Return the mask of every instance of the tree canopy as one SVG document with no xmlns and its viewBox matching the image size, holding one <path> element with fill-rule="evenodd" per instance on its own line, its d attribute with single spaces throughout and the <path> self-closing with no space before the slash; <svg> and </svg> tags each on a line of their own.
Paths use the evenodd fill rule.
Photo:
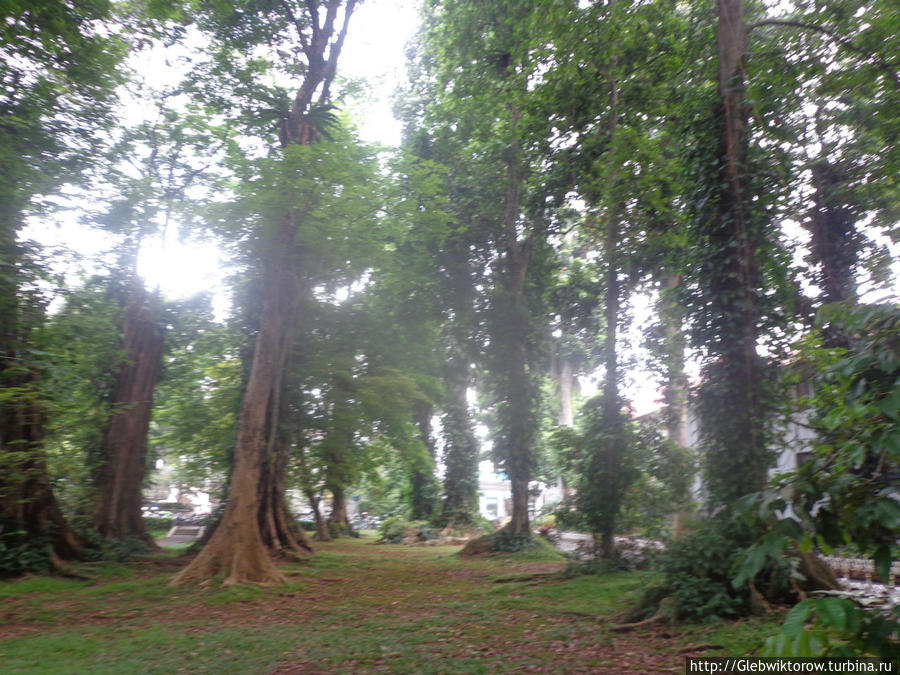
<svg viewBox="0 0 900 675">
<path fill-rule="evenodd" d="M 567 524 L 592 534 L 603 557 L 621 561 L 616 541 L 626 531 L 670 538 L 669 516 L 692 510 L 709 528 L 675 548 L 667 580 L 732 613 L 753 607 L 762 574 L 773 599 L 795 591 L 774 581 L 787 564 L 808 576 L 811 553 L 853 543 L 885 575 L 897 539 L 897 290 L 900 13 L 872 0 L 799 0 L 787 6 L 739 0 L 674 3 L 658 0 L 429 0 L 418 6 L 419 27 L 407 45 L 406 79 L 393 96 L 404 137 L 397 148 L 364 143 L 353 110 L 370 85 L 341 76 L 346 44 L 367 30 L 356 0 L 108 3 L 40 1 L 3 7 L 0 80 L 0 574 L 62 567 L 114 542 L 154 547 L 142 515 L 157 464 L 171 467 L 178 492 L 207 491 L 217 508 L 201 548 L 172 583 L 278 584 L 285 581 L 276 560 L 314 554 L 314 539 L 299 526 L 296 510 L 308 512 L 320 540 L 353 534 L 358 503 L 389 504 L 392 515 L 471 535 L 485 524 L 481 463 L 489 461 L 509 492 L 498 531 L 470 540 L 464 554 L 528 548 L 537 524 Z M 152 244 L 175 238 L 218 245 L 230 271 L 229 285 L 192 298 L 172 298 L 138 273 Z M 25 234 L 30 223 L 105 241 L 102 254 L 80 253 L 87 272 L 75 275 Z M 701 585 L 685 579 L 702 542 L 721 550 Z M 633 399 L 636 381 L 656 382 L 656 411 Z M 789 424 L 804 426 L 805 440 L 785 441 Z M 227 317 L 212 309 L 225 293 L 232 298 Z M 168 65 L 154 74 L 143 61 Z M 390 3 L 377 9 L 389 23 Z"/>
</svg>

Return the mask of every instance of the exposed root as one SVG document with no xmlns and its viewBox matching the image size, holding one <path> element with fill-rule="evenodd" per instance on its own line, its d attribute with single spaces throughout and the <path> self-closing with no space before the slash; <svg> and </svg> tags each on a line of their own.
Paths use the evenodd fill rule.
<svg viewBox="0 0 900 675">
<path fill-rule="evenodd" d="M 493 554 L 496 550 L 496 532 L 478 537 L 469 541 L 464 547 L 460 553 L 461 557 L 481 556 Z"/>
<path fill-rule="evenodd" d="M 620 633 L 655 625 L 671 623 L 674 619 L 674 599 L 670 597 L 666 597 L 660 601 L 658 610 L 653 616 L 645 620 L 632 623 L 615 624 L 610 627 L 612 631 Z"/>
<path fill-rule="evenodd" d="M 528 575 L 521 575 L 506 577 L 501 577 L 493 580 L 493 583 L 520 583 L 553 579 L 560 578 L 559 572 L 545 572 L 541 573 L 536 573 Z"/>
<path fill-rule="evenodd" d="M 676 653 L 680 655 L 685 654 L 716 649 L 723 649 L 724 645 L 708 643 L 707 644 L 691 645 L 678 650 Z"/>
<path fill-rule="evenodd" d="M 244 546 L 228 541 L 222 535 L 213 538 L 191 563 L 168 582 L 171 587 L 189 583 L 202 583 L 220 575 L 224 577 L 223 585 L 235 585 L 270 586 L 284 584 L 286 579 L 268 555 L 260 541 Z"/>
<path fill-rule="evenodd" d="M 51 567 L 54 574 L 67 578 L 83 581 L 92 581 L 93 578 L 75 571 L 67 564 L 60 559 L 52 549 L 50 551 L 50 557 Z"/>
</svg>

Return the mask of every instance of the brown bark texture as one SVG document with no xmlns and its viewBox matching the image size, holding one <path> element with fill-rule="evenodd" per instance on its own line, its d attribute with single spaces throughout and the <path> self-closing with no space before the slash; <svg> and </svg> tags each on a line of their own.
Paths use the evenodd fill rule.
<svg viewBox="0 0 900 675">
<path fill-rule="evenodd" d="M 284 254 L 275 256 L 266 276 L 265 297 L 252 365 L 241 408 L 228 500 L 222 519 L 211 539 L 192 562 L 173 579 L 174 584 L 203 580 L 223 574 L 226 584 L 271 584 L 284 582 L 284 578 L 273 562 L 264 544 L 259 522 L 261 510 L 258 493 L 266 466 L 269 443 L 269 420 L 275 406 L 272 383 L 278 381 L 284 363 L 295 301 L 295 277 Z"/>
<path fill-rule="evenodd" d="M 717 116 L 718 132 L 717 158 L 718 164 L 716 207 L 707 224 L 712 288 L 710 307 L 712 333 L 709 338 L 710 357 L 704 367 L 701 418 L 702 433 L 709 450 L 707 457 L 707 479 L 713 506 L 728 506 L 742 495 L 762 489 L 766 483 L 768 464 L 765 436 L 762 365 L 756 350 L 760 312 L 760 271 L 756 252 L 762 248 L 762 226 L 754 215 L 748 131 L 749 109 L 745 96 L 744 59 L 747 53 L 747 32 L 743 24 L 743 0 L 718 0 L 717 42 L 719 55 L 719 90 L 721 106 Z"/>
<path fill-rule="evenodd" d="M 118 369 L 113 395 L 112 412 L 105 435 L 102 453 L 105 462 L 98 472 L 100 496 L 95 521 L 96 529 L 106 537 L 117 538 L 128 536 L 137 536 L 153 546 L 153 541 L 144 525 L 142 515 L 142 491 L 146 470 L 146 454 L 154 391 L 161 372 L 164 337 L 158 322 L 158 298 L 148 294 L 141 280 L 135 276 L 132 282 L 125 308 L 124 341 L 125 360 Z"/>
<path fill-rule="evenodd" d="M 218 575 L 224 576 L 226 584 L 275 584 L 284 582 L 284 577 L 275 565 L 264 542 L 261 520 L 277 528 L 279 519 L 286 517 L 281 496 L 272 496 L 270 488 L 281 491 L 280 479 L 264 485 L 278 431 L 282 377 L 296 319 L 301 286 L 297 267 L 302 257 L 296 242 L 297 231 L 303 223 L 292 210 L 277 227 L 264 260 L 264 296 L 259 330 L 257 334 L 253 359 L 242 403 L 228 499 L 222 520 L 211 539 L 189 566 L 173 578 L 172 583 L 201 582 Z M 321 136 L 308 116 L 318 91 L 318 104 L 328 101 L 330 87 L 356 0 L 328 0 L 306 3 L 306 17 L 294 16 L 288 2 L 280 6 L 297 30 L 297 38 L 308 63 L 288 116 L 282 121 L 280 138 L 282 146 L 313 143 Z M 273 510 L 262 509 L 261 486 L 264 494 Z M 336 25 L 342 4 L 344 9 L 342 22 Z"/>
<path fill-rule="evenodd" d="M 346 494 L 343 486 L 334 485 L 331 487 L 332 497 L 332 506 L 328 521 L 330 526 L 338 531 L 349 529 L 349 522 L 347 513 Z"/>
<path fill-rule="evenodd" d="M 259 493 L 260 508 L 259 512 L 260 528 L 264 545 L 272 552 L 293 558 L 298 554 L 312 554 L 314 549 L 306 532 L 298 526 L 290 513 L 286 498 L 284 480 L 287 457 L 284 445 L 278 442 L 274 453 L 269 454 L 264 465 L 261 477 Z"/>
</svg>

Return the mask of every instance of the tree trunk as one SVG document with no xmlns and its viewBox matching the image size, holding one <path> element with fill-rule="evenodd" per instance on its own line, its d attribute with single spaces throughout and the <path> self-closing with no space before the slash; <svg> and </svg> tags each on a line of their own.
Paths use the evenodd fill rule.
<svg viewBox="0 0 900 675">
<path fill-rule="evenodd" d="M 229 495 L 223 518 L 209 542 L 193 561 L 172 580 L 173 584 L 204 580 L 219 574 L 225 575 L 225 584 L 270 584 L 283 582 L 284 578 L 272 561 L 264 544 L 260 527 L 261 512 L 259 494 L 266 466 L 272 418 L 277 418 L 278 403 L 274 397 L 273 383 L 280 382 L 280 372 L 283 368 L 294 321 L 298 286 L 290 255 L 294 234 L 293 219 L 288 219 L 269 262 L 265 278 L 263 307 L 253 360 L 240 413 Z"/>
<path fill-rule="evenodd" d="M 331 541 L 331 536 L 326 521 L 321 512 L 321 501 L 318 495 L 307 493 L 307 498 L 313 511 L 316 528 L 317 538 L 320 541 Z"/>
<path fill-rule="evenodd" d="M 811 249 L 814 260 L 819 269 L 819 283 L 822 290 L 823 303 L 846 302 L 855 302 L 857 296 L 854 270 L 857 260 L 858 245 L 855 240 L 857 233 L 852 213 L 844 204 L 843 180 L 838 169 L 825 160 L 821 160 L 811 165 L 814 193 L 814 206 L 810 219 Z"/>
<path fill-rule="evenodd" d="M 321 495 L 319 491 L 317 482 L 309 466 L 306 449 L 301 441 L 298 445 L 296 453 L 299 472 L 299 480 L 304 494 L 313 512 L 317 536 L 318 541 L 330 541 L 331 537 L 326 523 L 321 511 Z"/>
<path fill-rule="evenodd" d="M 105 460 L 98 473 L 100 499 L 95 519 L 95 528 L 104 536 L 114 538 L 133 536 L 155 545 L 144 525 L 142 514 L 142 492 L 146 469 L 147 440 L 153 403 L 153 395 L 162 368 L 163 334 L 158 324 L 158 297 L 149 297 L 140 279 L 135 276 L 132 280 L 125 307 L 124 327 L 124 343 L 125 361 L 118 369 L 113 396 L 111 416 L 108 423 L 101 455 Z"/>
<path fill-rule="evenodd" d="M 613 213 L 607 220 L 605 240 L 605 254 L 607 258 L 605 311 L 606 327 L 605 354 L 605 376 L 603 396 L 603 426 L 604 430 L 603 453 L 604 474 L 612 484 L 615 503 L 609 511 L 601 533 L 601 556 L 611 560 L 615 554 L 615 542 L 614 538 L 617 512 L 623 491 L 618 485 L 625 481 L 622 472 L 622 462 L 624 438 L 624 430 L 618 388 L 618 376 L 617 340 L 620 296 L 620 290 L 618 278 L 618 266 L 615 259 L 615 252 L 619 237 L 617 214 Z"/>
<path fill-rule="evenodd" d="M 314 550 L 306 532 L 297 525 L 289 510 L 285 492 L 284 479 L 287 457 L 285 446 L 281 443 L 276 443 L 274 451 L 266 458 L 261 476 L 259 494 L 260 505 L 259 512 L 259 524 L 263 543 L 269 551 L 280 555 L 295 556 L 299 553 L 313 554 Z"/>
<path fill-rule="evenodd" d="M 710 356 L 703 368 L 701 395 L 701 429 L 707 449 L 707 475 L 712 507 L 727 507 L 741 496 L 762 489 L 766 483 L 769 458 L 765 440 L 762 365 L 756 351 L 758 332 L 760 282 L 756 251 L 762 247 L 761 227 L 754 217 L 749 165 L 748 110 L 744 93 L 743 60 L 747 52 L 742 0 L 718 0 L 719 91 L 722 105 L 716 116 L 718 139 L 714 205 L 705 227 L 709 252 L 710 324 L 707 342 Z"/>
<path fill-rule="evenodd" d="M 625 448 L 624 425 L 619 397 L 618 383 L 619 377 L 617 344 L 621 291 L 619 276 L 621 264 L 616 254 L 620 239 L 619 204 L 615 189 L 618 177 L 618 167 L 612 167 L 607 180 L 608 202 L 604 232 L 604 255 L 606 259 L 604 313 L 606 326 L 605 353 L 605 374 L 602 405 L 602 417 L 603 435 L 601 455 L 604 476 L 610 484 L 608 493 L 612 501 L 605 509 L 600 530 L 601 556 L 611 560 L 615 555 L 615 530 L 619 508 L 626 488 L 623 467 L 623 456 Z M 618 111 L 619 88 L 617 79 L 613 76 L 609 81 L 609 112 L 608 143 L 611 150 L 610 159 L 615 157 L 614 151 L 618 127 Z M 616 0 L 610 2 L 610 13 L 616 9 Z"/>
<path fill-rule="evenodd" d="M 43 414 L 33 373 L 16 373 L 14 378 L 7 377 L 12 368 L 0 366 L 0 376 L 6 388 L 19 388 L 20 398 L 0 406 L 0 534 L 5 535 L 2 542 L 9 547 L 43 540 L 47 542 L 49 563 L 55 568 L 59 566 L 59 560 L 79 560 L 83 553 L 84 543 L 67 524 L 53 492 L 47 470 L 43 447 Z M 9 357 L 10 351 L 4 350 L 2 357 Z M 3 365 L 12 363 L 4 358 Z"/>
<path fill-rule="evenodd" d="M 344 487 L 335 485 L 330 488 L 332 495 L 332 507 L 328 521 L 330 527 L 340 533 L 347 532 L 350 527 L 347 512 L 346 493 Z"/>
<path fill-rule="evenodd" d="M 44 540 L 48 548 L 48 562 L 55 567 L 63 560 L 73 560 L 82 557 L 84 543 L 68 526 L 53 492 L 46 465 L 43 444 L 44 409 L 42 405 L 38 374 L 22 355 L 28 340 L 28 331 L 21 318 L 23 300 L 20 295 L 19 269 L 22 253 L 16 241 L 16 228 L 6 220 L 9 214 L 0 214 L 0 386 L 4 395 L 0 397 L 0 530 L 1 542 L 10 547 Z"/>
<path fill-rule="evenodd" d="M 664 387 L 665 415 L 665 425 L 669 439 L 684 447 L 688 445 L 687 431 L 688 391 L 684 362 L 686 341 L 682 327 L 682 313 L 673 295 L 680 284 L 682 278 L 677 274 L 666 274 L 665 285 L 660 297 L 660 318 L 663 324 L 664 337 L 665 383 Z"/>
<path fill-rule="evenodd" d="M 416 412 L 416 423 L 427 455 L 414 458 L 410 471 L 410 496 L 411 516 L 413 520 L 429 520 L 434 516 L 436 493 L 434 454 L 434 442 L 431 432 L 431 419 L 434 407 L 429 403 L 418 404 Z"/>
<path fill-rule="evenodd" d="M 510 105 L 511 139 L 507 162 L 507 181 L 502 236 L 504 248 L 500 286 L 501 319 L 506 323 L 501 334 L 491 337 L 499 340 L 505 353 L 499 361 L 505 399 L 498 410 L 499 423 L 504 432 L 498 439 L 504 469 L 510 478 L 512 497 L 511 519 L 504 529 L 510 534 L 531 536 L 528 510 L 529 498 L 528 488 L 534 464 L 534 446 L 536 441 L 539 392 L 529 373 L 530 357 L 531 323 L 526 294 L 526 284 L 534 240 L 530 237 L 520 241 L 517 227 L 521 214 L 522 188 L 524 181 L 520 144 L 518 136 L 521 113 L 514 105 Z"/>
<path fill-rule="evenodd" d="M 469 360 L 460 348 L 453 346 L 444 377 L 446 396 L 442 423 L 445 442 L 443 461 L 445 468 L 442 514 L 445 525 L 466 525 L 472 522 L 478 513 L 478 472 L 479 450 L 472 428 L 468 406 L 467 393 L 471 378 Z"/>
</svg>

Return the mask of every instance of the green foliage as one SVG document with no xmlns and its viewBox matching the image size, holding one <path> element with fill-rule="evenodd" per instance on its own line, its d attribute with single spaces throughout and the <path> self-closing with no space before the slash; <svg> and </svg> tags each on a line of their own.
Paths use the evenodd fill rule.
<svg viewBox="0 0 900 675">
<path fill-rule="evenodd" d="M 379 526 L 379 541 L 383 543 L 402 543 L 405 537 L 414 535 L 417 541 L 429 541 L 439 538 L 440 534 L 431 524 L 425 521 L 408 520 L 402 516 L 393 516 L 384 520 Z"/>
<path fill-rule="evenodd" d="M 695 459 L 692 452 L 666 439 L 652 425 L 632 423 L 624 425 L 623 462 L 619 471 L 610 476 L 606 457 L 609 440 L 603 417 L 602 397 L 596 397 L 585 405 L 580 430 L 562 427 L 555 429 L 551 441 L 555 453 L 563 463 L 579 477 L 576 496 L 572 502 L 561 504 L 555 512 L 558 527 L 602 533 L 618 522 L 619 531 L 637 531 L 655 536 L 666 533 L 666 517 L 690 506 L 689 489 L 695 470 Z"/>
<path fill-rule="evenodd" d="M 862 609 L 849 599 L 836 597 L 817 597 L 807 599 L 795 605 L 786 617 L 780 634 L 767 640 L 761 656 L 778 657 L 799 657 L 804 658 L 825 656 L 851 658 L 865 656 L 878 656 L 896 663 L 900 657 L 900 645 L 895 638 L 900 630 L 900 607 L 895 606 L 892 612 L 881 612 Z"/>
<path fill-rule="evenodd" d="M 814 372 L 811 396 L 801 397 L 793 414 L 804 414 L 817 435 L 812 442 L 812 459 L 795 471 L 779 477 L 768 491 L 746 498 L 742 504 L 746 521 L 768 523 L 770 531 L 747 548 L 739 578 L 748 578 L 765 564 L 778 559 L 793 548 L 809 552 L 816 546 L 826 551 L 852 542 L 856 551 L 873 556 L 876 572 L 885 582 L 889 579 L 892 552 L 900 527 L 900 505 L 896 493 L 896 477 L 900 459 L 900 313 L 893 305 L 853 306 L 827 305 L 820 313 L 820 322 L 846 338 L 848 348 L 825 347 L 818 332 L 805 337 L 798 346 L 797 360 L 790 381 Z M 797 605 L 786 621 L 781 635 L 769 641 L 768 652 L 789 655 L 883 654 L 897 658 L 890 641 L 883 638 L 897 627 L 896 621 L 836 598 L 816 598 Z M 778 518 L 789 504 L 794 518 Z M 802 626 L 812 616 L 812 626 L 808 631 Z"/>
<path fill-rule="evenodd" d="M 689 620 L 732 618 L 749 614 L 749 599 L 746 585 L 738 589 L 732 586 L 731 581 L 740 550 L 739 546 L 716 524 L 708 523 L 699 529 L 671 544 L 663 561 L 662 570 L 665 576 L 666 595 L 674 596 L 676 613 L 680 619 Z"/>
<path fill-rule="evenodd" d="M 175 303 L 168 303 L 164 306 L 162 319 L 167 323 L 166 342 L 167 354 L 159 383 L 156 388 L 149 440 L 148 466 L 152 467 L 156 458 L 165 458 L 168 474 L 153 476 L 158 481 L 184 487 L 206 485 L 209 491 L 215 493 L 221 489 L 228 469 L 235 439 L 241 388 L 242 369 L 238 351 L 239 340 L 235 330 L 214 321 L 209 296 L 201 295 Z"/>
<path fill-rule="evenodd" d="M 516 553 L 531 550 L 537 546 L 537 540 L 532 536 L 530 532 L 523 532 L 515 533 L 507 531 L 504 527 L 494 533 L 495 541 L 494 550 L 498 552 L 507 553 Z"/>
<path fill-rule="evenodd" d="M 51 554 L 52 550 L 51 542 L 48 537 L 41 537 L 29 536 L 25 531 L 8 531 L 0 527 L 0 578 L 17 577 L 28 573 L 45 574 L 50 572 L 52 568 Z"/>
<path fill-rule="evenodd" d="M 378 529 L 379 535 L 379 540 L 388 543 L 400 543 L 403 538 L 405 529 L 410 526 L 410 522 L 402 516 L 393 516 L 383 520 Z"/>
<path fill-rule="evenodd" d="M 852 541 L 861 553 L 874 553 L 878 575 L 887 580 L 892 546 L 900 529 L 900 503 L 894 493 L 900 457 L 900 377 L 900 313 L 895 306 L 883 305 L 857 307 L 833 305 L 825 307 L 821 316 L 849 339 L 849 348 L 843 349 L 822 346 L 821 335 L 811 334 L 800 343 L 793 379 L 811 372 L 817 374 L 812 382 L 813 396 L 802 397 L 794 415 L 805 415 L 815 432 L 810 460 L 795 471 L 779 477 L 769 490 L 744 500 L 745 517 L 770 523 L 789 503 L 797 520 L 778 523 L 783 530 L 781 544 L 795 543 L 806 551 L 817 545 L 827 551 Z"/>
<path fill-rule="evenodd" d="M 682 446 L 664 437 L 654 424 L 639 423 L 634 434 L 634 441 L 629 450 L 633 455 L 640 474 L 628 489 L 623 498 L 620 516 L 620 531 L 633 532 L 653 538 L 664 538 L 669 535 L 671 517 L 674 513 L 689 512 L 696 508 L 691 498 L 691 486 L 697 471 L 697 460 L 696 451 Z"/>
<path fill-rule="evenodd" d="M 170 517 L 149 517 L 145 516 L 143 519 L 144 524 L 151 537 L 155 539 L 164 537 L 171 529 L 175 523 L 175 519 Z"/>
<path fill-rule="evenodd" d="M 124 358 L 121 333 L 121 304 L 126 290 L 117 275 L 87 279 L 78 287 L 65 289 L 65 303 L 34 335 L 42 353 L 44 395 L 47 417 L 45 446 L 50 476 L 63 477 L 55 485 L 57 495 L 67 513 L 75 516 L 73 524 L 89 528 L 95 498 L 94 472 L 103 460 L 100 452 L 110 413 L 116 370 Z"/>
<path fill-rule="evenodd" d="M 736 573 L 745 555 L 744 551 L 750 542 L 756 539 L 757 533 L 738 522 L 712 519 L 701 523 L 698 528 L 672 543 L 662 558 L 661 569 L 664 575 L 662 585 L 653 591 L 657 598 L 673 597 L 676 615 L 683 620 L 715 620 L 749 615 L 755 611 L 753 593 L 759 593 L 764 598 L 781 601 L 792 595 L 790 582 L 791 568 L 780 560 L 767 561 L 753 576 L 736 577 Z"/>
</svg>

